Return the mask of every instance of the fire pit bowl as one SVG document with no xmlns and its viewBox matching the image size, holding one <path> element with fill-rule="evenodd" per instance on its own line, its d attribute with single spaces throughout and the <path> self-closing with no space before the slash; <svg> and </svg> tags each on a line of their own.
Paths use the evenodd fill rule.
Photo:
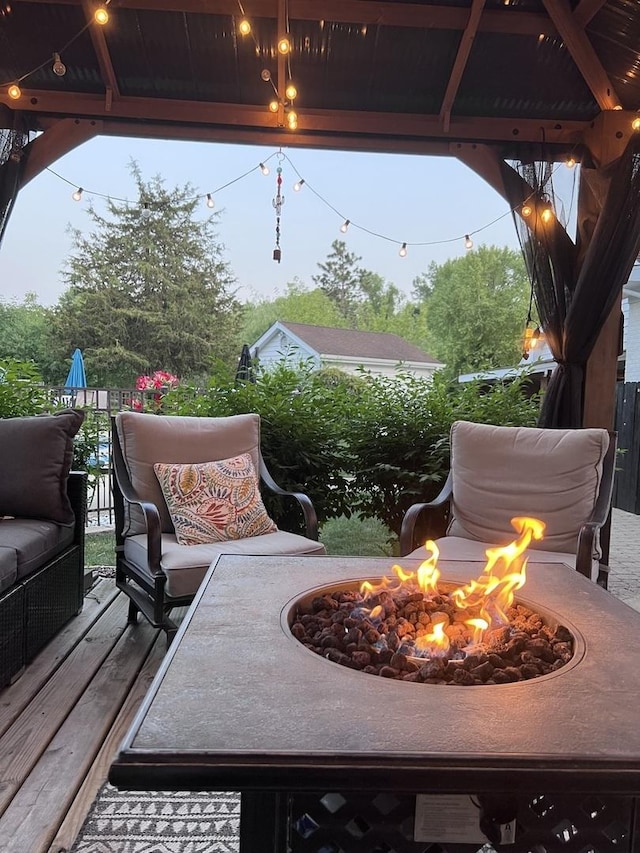
<svg viewBox="0 0 640 853">
<path fill-rule="evenodd" d="M 480 686 L 512 684 L 535 679 L 554 677 L 578 664 L 584 653 L 585 643 L 577 628 L 552 611 L 523 597 L 514 601 L 507 614 L 510 618 L 509 624 L 490 633 L 486 642 L 470 645 L 468 633 L 461 624 L 456 626 L 460 644 L 429 652 L 412 647 L 416 629 L 427 632 L 433 618 L 455 611 L 450 593 L 465 583 L 454 579 L 438 584 L 438 595 L 430 598 L 413 589 L 399 589 L 393 595 L 384 589 L 383 594 L 392 613 L 391 621 L 380 618 L 372 620 L 362 591 L 363 579 L 352 580 L 316 588 L 289 602 L 282 612 L 282 628 L 312 653 L 323 658 L 330 664 L 344 666 L 360 673 L 425 685 Z M 384 578 L 366 578 L 365 583 L 375 588 L 383 588 Z"/>
</svg>

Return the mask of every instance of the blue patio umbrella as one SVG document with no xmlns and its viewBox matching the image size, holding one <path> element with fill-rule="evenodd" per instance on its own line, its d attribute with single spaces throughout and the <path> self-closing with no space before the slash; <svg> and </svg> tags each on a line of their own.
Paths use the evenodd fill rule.
<svg viewBox="0 0 640 853">
<path fill-rule="evenodd" d="M 65 391 L 81 388 L 85 388 L 87 384 L 84 362 L 81 350 L 77 347 L 72 355 L 71 366 L 65 384 Z"/>
</svg>

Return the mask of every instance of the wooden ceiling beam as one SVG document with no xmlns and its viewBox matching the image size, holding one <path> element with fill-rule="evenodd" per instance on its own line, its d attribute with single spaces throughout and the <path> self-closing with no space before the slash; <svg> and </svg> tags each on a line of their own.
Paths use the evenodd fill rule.
<svg viewBox="0 0 640 853">
<path fill-rule="evenodd" d="M 619 107 L 620 101 L 615 92 L 613 85 L 609 79 L 584 31 L 576 25 L 567 0 L 543 0 L 544 5 L 560 34 L 566 47 L 581 73 L 599 106 L 603 110 L 610 110 Z"/>
<path fill-rule="evenodd" d="M 456 56 L 441 106 L 440 115 L 445 133 L 450 129 L 451 112 L 461 81 L 478 28 L 486 0 L 473 0 L 467 25 L 461 37 Z"/>
<path fill-rule="evenodd" d="M 107 109 L 109 109 L 113 98 L 118 98 L 120 93 L 116 75 L 111 59 L 104 34 L 103 29 L 99 26 L 93 25 L 88 28 L 90 37 L 95 51 L 98 64 L 107 95 L 106 101 Z M 83 0 L 82 4 L 87 23 L 93 21 L 95 8 L 89 0 Z"/>
<path fill-rule="evenodd" d="M 22 187 L 65 154 L 102 132 L 101 122 L 86 120 L 80 121 L 64 118 L 50 125 L 45 131 L 28 144 L 29 151 L 25 167 L 21 175 L 20 188 Z"/>
<path fill-rule="evenodd" d="M 299 116 L 299 131 L 287 132 L 292 139 L 297 132 L 334 134 L 337 147 L 341 146 L 340 133 L 367 136 L 403 136 L 426 140 L 499 141 L 507 145 L 516 145 L 526 142 L 539 142 L 543 131 L 547 144 L 577 145 L 591 123 L 587 122 L 560 122 L 553 120 L 476 118 L 452 117 L 449 132 L 444 131 L 439 116 L 431 115 L 333 110 L 305 110 Z M 263 105 L 249 106 L 240 104 L 200 102 L 136 97 L 122 97 L 107 110 L 102 96 L 37 90 L 27 90 L 22 93 L 29 112 L 58 117 L 105 119 L 110 118 L 122 120 L 123 126 L 122 135 L 126 135 L 126 121 L 153 121 L 164 127 L 168 139 L 176 125 L 197 126 L 219 125 L 237 129 L 275 131 L 278 126 L 276 116 L 265 109 Z M 0 102 L 15 109 L 19 106 L 0 90 Z"/>
<path fill-rule="evenodd" d="M 583 28 L 587 26 L 592 19 L 605 4 L 607 0 L 580 0 L 573 12 L 573 19 L 576 25 Z"/>
<path fill-rule="evenodd" d="M 288 11 L 290 20 L 324 21 L 418 28 L 423 29 L 442 29 L 465 30 L 469 17 L 467 8 L 447 5 L 427 5 L 404 2 L 374 2 L 368 0 L 289 0 Z M 555 36 L 559 33 L 547 14 L 520 11 L 507 7 L 495 10 L 485 10 L 478 31 L 520 35 L 541 35 Z M 236 16 L 239 10 L 237 0 L 119 0 L 113 14 L 120 8 L 164 12 L 179 12 Z M 248 0 L 243 5 L 249 18 L 276 18 L 277 10 L 273 0 Z M 80 5 L 84 0 L 31 0 L 35 3 Z"/>
</svg>

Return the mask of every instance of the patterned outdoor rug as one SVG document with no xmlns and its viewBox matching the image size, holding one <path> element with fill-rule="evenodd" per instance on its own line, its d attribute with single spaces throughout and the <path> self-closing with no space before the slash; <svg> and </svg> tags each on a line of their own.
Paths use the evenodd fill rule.
<svg viewBox="0 0 640 853">
<path fill-rule="evenodd" d="M 238 853 L 239 845 L 240 798 L 238 794 L 213 792 L 121 792 L 107 783 L 100 791 L 70 853 Z"/>
</svg>

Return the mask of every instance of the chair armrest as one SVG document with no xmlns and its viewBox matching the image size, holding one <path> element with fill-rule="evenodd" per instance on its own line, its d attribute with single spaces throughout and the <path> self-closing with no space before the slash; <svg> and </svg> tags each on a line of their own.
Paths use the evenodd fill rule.
<svg viewBox="0 0 640 853">
<path fill-rule="evenodd" d="M 447 509 L 451 499 L 453 478 L 450 472 L 440 493 L 433 501 L 413 504 L 405 513 L 402 523 L 399 542 L 399 555 L 404 557 L 424 542 L 415 542 L 416 525 L 421 515 L 425 512 L 431 522 L 438 514 L 442 516 Z M 436 538 L 427 534 L 426 538 Z"/>
<path fill-rule="evenodd" d="M 142 500 L 138 497 L 132 484 L 125 464 L 114 423 L 113 428 L 112 455 L 113 479 L 112 485 L 114 500 L 116 543 L 116 553 L 122 553 L 124 549 L 124 503 L 138 505 L 142 512 L 146 528 L 147 540 L 147 558 L 149 570 L 154 577 L 163 573 L 160 565 L 161 555 L 161 527 L 159 511 L 155 504 Z"/>
<path fill-rule="evenodd" d="M 84 540 L 87 517 L 87 493 L 88 475 L 86 471 L 71 471 L 67 483 L 67 493 L 75 516 L 74 537 L 74 542 L 76 545 L 83 544 Z"/>
<path fill-rule="evenodd" d="M 268 489 L 272 492 L 282 497 L 289 497 L 295 499 L 299 504 L 303 512 L 305 525 L 305 534 L 308 539 L 318 540 L 318 521 L 315 509 L 310 498 L 304 493 L 288 491 L 282 488 L 275 482 L 267 468 L 261 453 L 260 455 L 260 478 Z"/>
<path fill-rule="evenodd" d="M 592 578 L 592 565 L 594 557 L 596 538 L 608 520 L 610 514 L 615 472 L 615 460 L 617 449 L 617 436 L 616 432 L 610 432 L 610 441 L 608 449 L 603 461 L 602 477 L 599 492 L 593 509 L 588 519 L 584 522 L 579 531 L 576 555 L 576 570 L 588 578 Z M 599 573 L 598 582 L 606 587 L 606 581 L 608 577 L 608 565 L 603 578 L 603 567 Z M 600 566 L 605 566 L 608 561 L 608 554 L 605 554 L 605 563 Z"/>
</svg>

